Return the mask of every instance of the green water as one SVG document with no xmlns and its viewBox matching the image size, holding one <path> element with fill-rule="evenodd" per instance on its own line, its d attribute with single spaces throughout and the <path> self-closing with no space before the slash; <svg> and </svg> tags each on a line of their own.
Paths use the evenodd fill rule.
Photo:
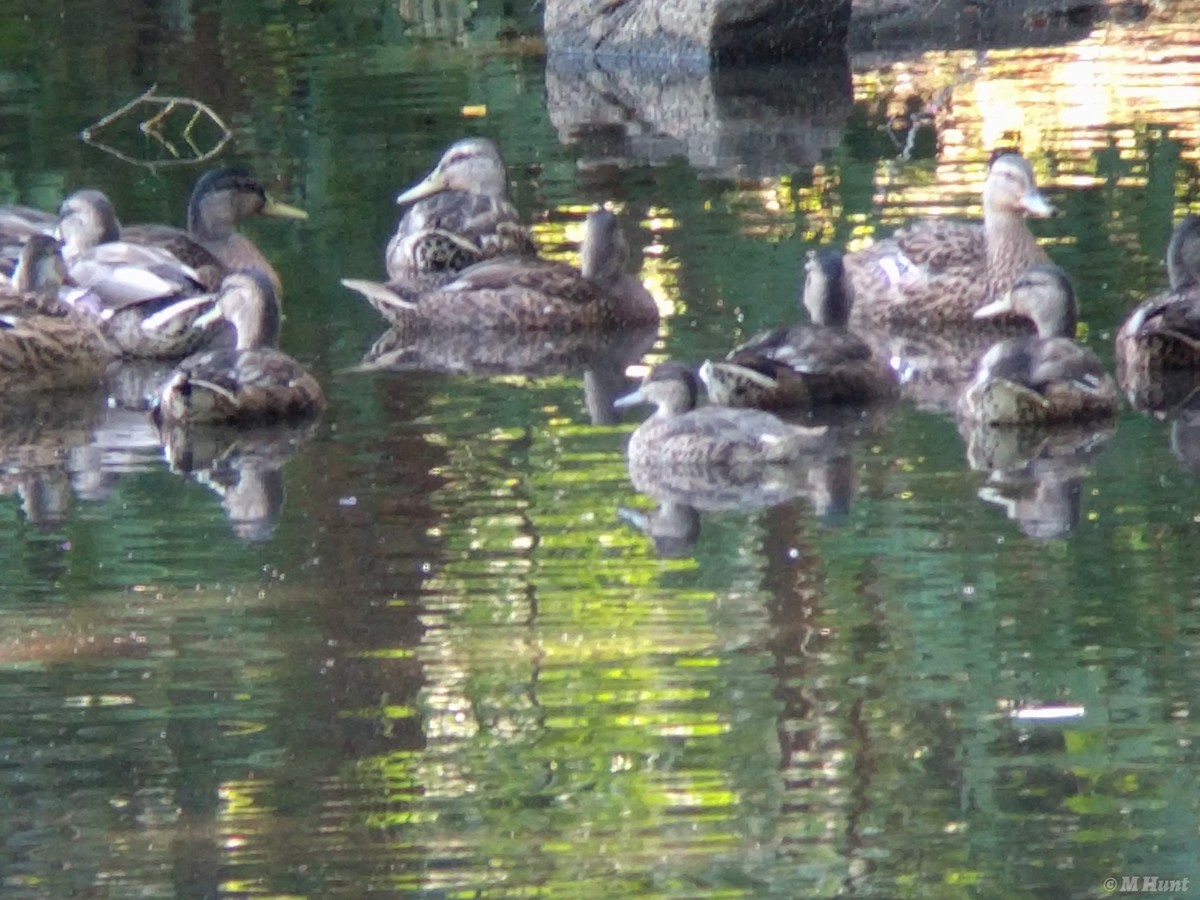
<svg viewBox="0 0 1200 900">
<path fill-rule="evenodd" d="M 507 37 L 534 16 L 484 3 L 465 32 L 451 2 L 425 27 L 399 17 L 422 4 L 225 2 L 131 4 L 0 1 L 0 201 L 53 207 L 67 190 L 102 185 L 127 221 L 179 221 L 196 167 L 161 165 L 171 154 L 149 138 L 123 134 L 118 149 L 160 164 L 136 167 L 78 140 L 78 131 L 149 87 L 207 101 L 235 132 L 222 160 L 249 163 L 276 193 L 310 211 L 307 224 L 259 221 L 247 227 L 281 272 L 288 292 L 283 345 L 321 378 L 331 405 L 316 429 L 191 450 L 198 471 L 173 470 L 144 419 L 93 396 L 8 405 L 0 424 L 0 795 L 0 895 L 7 897 L 360 897 L 497 898 L 1093 897 L 1127 875 L 1200 879 L 1200 790 L 1190 706 L 1200 686 L 1195 649 L 1200 630 L 1200 466 L 1186 443 L 1194 427 L 1124 409 L 1112 434 L 1085 435 L 1091 450 L 997 477 L 971 468 L 953 419 L 910 400 L 812 461 L 794 499 L 768 509 L 706 510 L 658 525 L 659 543 L 620 516 L 656 508 L 630 486 L 622 448 L 638 416 L 615 422 L 598 400 L 623 384 L 624 356 L 604 368 L 498 375 L 352 371 L 384 327 L 338 278 L 379 276 L 397 190 L 422 174 L 446 143 L 469 131 L 496 138 L 508 157 L 516 199 L 549 254 L 570 258 L 584 209 L 597 202 L 617 203 L 644 277 L 671 313 L 646 359 L 701 358 L 764 326 L 791 320 L 804 251 L 925 211 L 966 212 L 986 149 L 955 157 L 953 129 L 905 161 L 883 131 L 884 107 L 863 84 L 903 80 L 892 67 L 858 59 L 852 104 L 848 73 L 806 89 L 830 93 L 821 144 L 741 166 L 726 145 L 644 128 L 622 138 L 608 121 L 567 144 L 569 119 L 535 49 Z M 1187 92 L 1121 119 L 1049 128 L 1029 153 L 1063 217 L 1033 226 L 1079 287 L 1089 343 L 1109 359 L 1111 333 L 1136 298 L 1163 284 L 1162 252 L 1174 218 L 1197 202 L 1196 106 Z M 1178 21 L 1117 27 L 1113 42 L 1149 34 L 1162 58 L 1184 59 L 1182 82 L 1200 83 L 1189 35 L 1196 11 L 1181 7 Z M 1029 89 L 1020 101 L 1037 111 L 1058 101 Z"/>
</svg>

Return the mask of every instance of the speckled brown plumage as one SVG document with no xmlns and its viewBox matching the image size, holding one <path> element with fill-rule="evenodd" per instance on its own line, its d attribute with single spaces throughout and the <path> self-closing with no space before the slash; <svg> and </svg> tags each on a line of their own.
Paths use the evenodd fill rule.
<svg viewBox="0 0 1200 900">
<path fill-rule="evenodd" d="M 1189 370 L 1200 369 L 1200 216 L 1188 215 L 1174 229 L 1167 253 L 1169 289 L 1143 301 L 1123 323 L 1115 338 L 1116 357 L 1124 380 L 1144 380 L 1163 370 L 1182 369 Z"/>
<path fill-rule="evenodd" d="M 94 384 L 102 374 L 108 357 L 107 349 L 99 334 L 85 321 L 78 320 L 67 307 L 45 292 L 53 292 L 61 281 L 61 260 L 57 258 L 58 244 L 54 239 L 36 234 L 25 245 L 14 277 L 15 283 L 0 288 L 0 388 L 7 392 L 38 390 Z"/>
<path fill-rule="evenodd" d="M 716 488 L 741 494 L 792 495 L 801 489 L 805 476 L 804 468 L 793 465 L 825 431 L 789 424 L 764 411 L 717 406 L 695 407 L 699 387 L 692 371 L 681 363 L 669 362 L 654 366 L 638 390 L 615 401 L 618 408 L 649 402 L 658 408 L 631 436 L 627 450 L 629 472 L 636 487 L 648 493 L 710 493 Z"/>
<path fill-rule="evenodd" d="M 722 405 L 777 410 L 818 407 L 833 404 L 864 403 L 895 396 L 898 390 L 895 372 L 865 342 L 845 329 L 849 308 L 843 282 L 842 258 L 836 251 L 822 251 L 809 257 L 803 300 L 814 322 L 770 331 L 758 336 L 729 352 L 723 361 L 706 361 L 699 371 L 711 401 Z"/>
<path fill-rule="evenodd" d="M 536 249 L 531 236 L 508 197 L 508 179 L 504 162 L 495 143 L 483 138 L 465 138 L 448 147 L 430 174 L 398 195 L 397 204 L 409 204 L 385 250 L 385 265 L 389 280 L 395 282 L 435 274 L 447 280 L 452 274 L 479 262 L 501 256 L 536 256 Z"/>
<path fill-rule="evenodd" d="M 346 279 L 343 284 L 360 293 L 394 326 L 410 333 L 440 329 L 568 332 L 657 323 L 659 315 L 653 299 L 638 280 L 622 272 L 626 249 L 615 215 L 599 209 L 589 215 L 582 253 L 582 270 L 563 263 L 512 257 L 496 258 L 470 267 L 445 286 L 419 294 L 396 282 L 386 284 Z"/>
<path fill-rule="evenodd" d="M 994 345 L 982 358 L 978 371 L 960 399 L 959 412 L 963 417 L 994 424 L 1026 424 L 1110 417 L 1116 414 L 1117 386 L 1094 353 L 1073 340 L 1078 313 L 1074 293 L 1064 272 L 1056 266 L 1037 266 L 1020 277 L 1007 296 L 978 311 L 977 316 L 1016 314 L 1032 318 L 1039 329 L 1036 337 L 1010 339 Z"/>
<path fill-rule="evenodd" d="M 181 422 L 207 424 L 272 422 L 313 416 L 325 406 L 320 385 L 298 362 L 273 347 L 278 335 L 279 311 L 268 277 L 263 273 L 249 272 L 227 275 L 217 300 L 217 312 L 235 326 L 238 337 L 235 349 L 207 351 L 184 360 L 164 386 L 152 414 L 160 427 Z"/>
<path fill-rule="evenodd" d="M 844 263 L 853 322 L 916 322 L 928 325 L 968 320 L 976 309 L 1004 293 L 1028 267 L 1049 261 L 1024 222 L 1024 215 L 1047 216 L 1054 210 L 1037 189 L 1031 165 L 1016 153 L 1005 153 L 992 162 L 983 192 L 983 224 L 941 220 L 918 221 L 864 250 L 846 255 Z"/>
</svg>

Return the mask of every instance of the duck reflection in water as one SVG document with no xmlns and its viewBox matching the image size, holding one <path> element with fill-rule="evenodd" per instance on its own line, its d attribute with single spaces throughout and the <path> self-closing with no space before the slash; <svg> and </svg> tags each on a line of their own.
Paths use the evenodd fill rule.
<svg viewBox="0 0 1200 900">
<path fill-rule="evenodd" d="M 86 477 L 85 454 L 90 436 L 104 404 L 103 394 L 97 390 L 11 396 L 0 407 L 0 493 L 18 496 L 25 520 L 40 529 L 52 529 L 66 522 L 73 500 Z"/>
<path fill-rule="evenodd" d="M 516 375 L 539 377 L 559 375 L 582 375 L 585 403 L 593 424 L 612 424 L 618 420 L 612 403 L 629 388 L 625 370 L 644 356 L 658 338 L 657 325 L 606 332 L 584 332 L 572 334 L 500 333 L 481 334 L 449 331 L 410 336 L 400 329 L 391 329 L 379 338 L 352 372 L 427 372 L 459 376 L 490 377 Z"/>
<path fill-rule="evenodd" d="M 847 516 L 856 487 L 852 446 L 874 430 L 884 419 L 857 415 L 817 426 L 793 424 L 763 411 L 715 406 L 696 408 L 697 381 L 689 367 L 671 361 L 652 368 L 640 389 L 617 401 L 618 408 L 641 402 L 656 403 L 658 411 L 635 431 L 628 446 L 629 473 L 635 489 L 660 503 L 652 513 L 621 507 L 619 515 L 654 538 L 660 554 L 678 556 L 690 551 L 700 532 L 700 511 L 750 510 L 774 506 L 799 497 L 808 497 L 823 524 L 837 525 Z"/>
<path fill-rule="evenodd" d="M 958 424 L 967 445 L 967 461 L 973 470 L 989 473 L 988 482 L 977 491 L 980 499 L 1003 508 L 1009 518 L 1015 520 L 1023 533 L 1032 538 L 1041 540 L 1065 537 L 1077 526 L 1080 519 L 1082 485 L 1090 467 L 1115 432 L 1115 424 L 1109 421 L 1035 426 L 995 426 L 963 419 Z"/>
<path fill-rule="evenodd" d="M 1122 366 L 1118 371 L 1119 383 L 1131 405 L 1136 409 L 1158 420 L 1171 423 L 1170 446 L 1182 469 L 1192 473 L 1200 473 L 1200 370 L 1153 370 L 1143 366 Z"/>
<path fill-rule="evenodd" d="M 192 478 L 209 488 L 221 498 L 221 504 L 235 534 L 246 541 L 260 541 L 272 538 L 284 500 L 283 467 L 316 432 L 317 424 L 311 421 L 297 423 L 280 423 L 249 428 L 228 426 L 186 427 L 164 427 L 161 432 L 163 452 L 172 472 Z"/>
</svg>

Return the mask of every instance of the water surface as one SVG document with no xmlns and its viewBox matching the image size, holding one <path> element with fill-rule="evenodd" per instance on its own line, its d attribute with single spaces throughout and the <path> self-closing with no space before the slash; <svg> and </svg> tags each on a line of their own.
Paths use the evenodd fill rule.
<svg viewBox="0 0 1200 900">
<path fill-rule="evenodd" d="M 134 166 L 78 139 L 78 131 L 149 87 L 198 98 L 220 111 L 235 135 L 220 159 L 250 164 L 277 194 L 310 210 L 308 223 L 255 222 L 247 227 L 285 277 L 285 347 L 321 377 L 331 406 L 317 427 L 163 447 L 143 416 L 99 395 L 8 402 L 0 422 L 0 559 L 0 873 L 6 897 L 502 897 L 1101 896 L 1109 876 L 1199 877 L 1200 798 L 1190 708 L 1197 691 L 1200 513 L 1195 423 L 1124 408 L 1115 426 L 1029 447 L 962 434 L 935 398 L 911 398 L 814 453 L 787 501 L 768 509 L 663 510 L 631 487 L 622 448 L 639 415 L 614 418 L 605 400 L 629 383 L 624 369 L 670 357 L 699 360 L 768 325 L 791 321 L 806 250 L 865 239 L 915 215 L 975 215 L 988 152 L 999 143 L 1022 147 L 1063 216 L 1032 226 L 1081 293 L 1086 341 L 1105 358 L 1124 312 L 1166 279 L 1160 257 L 1174 221 L 1197 205 L 1197 7 L 1174 3 L 1171 18 L 1100 24 L 1068 43 L 993 50 L 856 57 L 782 95 L 759 93 L 755 77 L 667 86 L 546 72 L 526 20 L 494 4 L 444 4 L 428 19 L 423 4 L 214 2 L 34 4 L 13 0 L 0 6 L 0 201 L 54 207 L 65 191 L 95 183 L 111 193 L 126 221 L 178 221 L 196 170 L 141 134 L 116 135 L 118 149 L 156 164 Z M 430 363 L 462 348 L 428 348 L 423 371 L 355 371 L 384 326 L 337 278 L 379 276 L 397 190 L 422 174 L 446 143 L 467 132 L 489 135 L 505 148 L 517 201 L 548 255 L 574 260 L 584 211 L 598 201 L 619 207 L 639 271 L 667 314 L 657 336 L 585 362 L 464 376 Z"/>
</svg>

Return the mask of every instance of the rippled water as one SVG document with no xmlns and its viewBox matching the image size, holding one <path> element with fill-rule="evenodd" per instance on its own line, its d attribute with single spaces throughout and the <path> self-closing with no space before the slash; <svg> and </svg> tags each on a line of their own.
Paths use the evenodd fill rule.
<svg viewBox="0 0 1200 900">
<path fill-rule="evenodd" d="M 1165 282 L 1161 255 L 1175 218 L 1198 207 L 1199 7 L 1181 1 L 1142 21 L 1101 21 L 1058 44 L 1034 21 L 1027 49 L 855 55 L 848 67 L 651 83 L 602 73 L 546 73 L 523 11 L 455 4 L 145 2 L 116 15 L 107 3 L 0 3 L 0 200 L 53 207 L 64 192 L 89 183 L 108 189 L 126 220 L 177 221 L 196 171 L 147 136 L 115 134 L 115 149 L 158 164 L 136 167 L 77 139 L 78 131 L 150 86 L 211 103 L 235 131 L 227 152 L 312 214 L 308 223 L 253 222 L 248 228 L 285 276 L 285 346 L 322 378 L 331 406 L 316 429 L 225 435 L 163 448 L 144 418 L 99 394 L 5 403 L 0 426 L 0 797 L 0 883 L 4 897 L 503 897 L 1098 896 L 1109 877 L 1199 878 L 1200 792 L 1190 711 L 1200 680 L 1193 653 L 1200 630 L 1200 453 L 1194 421 L 1123 410 L 1116 427 L 1023 446 L 959 432 L 936 391 L 832 436 L 800 474 L 791 500 L 765 510 L 666 507 L 632 489 L 622 451 L 637 416 L 618 420 L 607 405 L 633 364 L 719 353 L 758 328 L 791 320 L 805 250 L 863 239 L 917 214 L 975 215 L 987 152 L 1000 142 L 1020 145 L 1064 216 L 1032 226 L 1079 288 L 1088 343 L 1110 360 L 1112 331 L 1137 298 Z M 464 348 L 427 345 L 398 372 L 359 368 L 384 326 L 337 278 L 378 276 L 396 190 L 420 175 L 448 141 L 470 131 L 497 138 L 509 159 L 516 200 L 549 255 L 572 259 L 588 205 L 616 203 L 644 279 L 668 314 L 658 334 L 544 367 L 454 374 Z"/>
</svg>

